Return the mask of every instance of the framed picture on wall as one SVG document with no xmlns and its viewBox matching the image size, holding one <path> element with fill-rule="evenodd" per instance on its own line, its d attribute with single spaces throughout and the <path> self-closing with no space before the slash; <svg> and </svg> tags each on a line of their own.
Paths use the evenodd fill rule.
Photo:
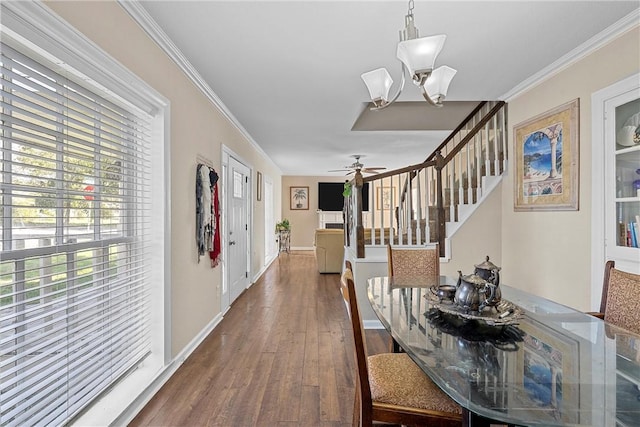
<svg viewBox="0 0 640 427">
<path fill-rule="evenodd" d="M 257 172 L 256 185 L 257 185 L 256 189 L 256 193 L 257 201 L 261 201 L 262 199 L 262 173 L 258 171 Z"/>
<path fill-rule="evenodd" d="M 309 186 L 302 187 L 298 187 L 290 186 L 290 210 L 309 210 Z"/>
<path fill-rule="evenodd" d="M 579 142 L 579 98 L 569 102 L 514 126 L 515 162 L 514 211 L 552 210 L 578 210 Z"/>
<path fill-rule="evenodd" d="M 379 210 L 383 209 L 386 210 L 392 209 L 390 208 L 394 206 L 395 200 L 395 187 L 377 187 L 376 204 L 376 209 Z"/>
</svg>

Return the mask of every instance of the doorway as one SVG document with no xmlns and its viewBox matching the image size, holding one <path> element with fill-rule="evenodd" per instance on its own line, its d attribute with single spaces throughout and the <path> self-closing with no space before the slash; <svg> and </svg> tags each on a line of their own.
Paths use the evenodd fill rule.
<svg viewBox="0 0 640 427">
<path fill-rule="evenodd" d="M 249 181 L 251 174 L 249 168 L 231 153 L 225 152 L 227 159 L 225 190 L 225 226 L 226 270 L 226 284 L 223 288 L 221 301 L 223 313 L 250 284 L 249 272 L 250 246 L 249 234 L 250 216 L 251 187 Z"/>
</svg>

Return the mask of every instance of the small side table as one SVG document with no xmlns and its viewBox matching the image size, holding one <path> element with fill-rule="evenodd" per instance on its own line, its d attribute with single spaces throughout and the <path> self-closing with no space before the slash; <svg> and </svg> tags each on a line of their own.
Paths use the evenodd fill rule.
<svg viewBox="0 0 640 427">
<path fill-rule="evenodd" d="M 280 230 L 278 232 L 279 248 L 279 252 L 285 252 L 290 253 L 290 230 Z"/>
</svg>

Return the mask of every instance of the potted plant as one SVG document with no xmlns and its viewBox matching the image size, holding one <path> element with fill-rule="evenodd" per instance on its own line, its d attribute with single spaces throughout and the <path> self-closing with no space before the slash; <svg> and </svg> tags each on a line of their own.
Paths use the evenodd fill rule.
<svg viewBox="0 0 640 427">
<path fill-rule="evenodd" d="M 342 192 L 343 197 L 350 197 L 352 192 L 352 190 L 351 183 L 348 181 L 346 181 L 345 180 L 343 194 Z"/>
<path fill-rule="evenodd" d="M 290 231 L 290 225 L 289 220 L 285 218 L 280 222 L 276 223 L 276 233 L 283 231 Z"/>
<path fill-rule="evenodd" d="M 293 197 L 293 198 L 296 202 L 296 208 L 300 209 L 304 206 L 303 205 L 301 201 L 306 199 L 307 198 L 306 193 L 306 188 L 302 188 L 295 190 Z"/>
</svg>

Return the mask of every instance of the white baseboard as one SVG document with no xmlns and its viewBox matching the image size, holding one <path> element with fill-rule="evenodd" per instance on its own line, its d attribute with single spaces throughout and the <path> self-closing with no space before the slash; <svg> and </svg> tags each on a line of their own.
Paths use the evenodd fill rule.
<svg viewBox="0 0 640 427">
<path fill-rule="evenodd" d="M 109 425 L 112 426 L 121 426 L 128 425 L 177 370 L 192 353 L 223 319 L 222 313 L 211 320 L 200 332 L 171 362 L 166 365 L 150 383 Z"/>
<path fill-rule="evenodd" d="M 271 265 L 271 264 L 277 259 L 278 255 L 276 252 L 276 254 L 272 256 L 270 260 L 255 274 L 252 279 L 252 283 L 249 286 L 249 287 L 253 285 L 262 275 Z"/>
<path fill-rule="evenodd" d="M 363 325 L 364 329 L 385 329 L 381 322 L 378 320 L 363 320 Z"/>
</svg>

